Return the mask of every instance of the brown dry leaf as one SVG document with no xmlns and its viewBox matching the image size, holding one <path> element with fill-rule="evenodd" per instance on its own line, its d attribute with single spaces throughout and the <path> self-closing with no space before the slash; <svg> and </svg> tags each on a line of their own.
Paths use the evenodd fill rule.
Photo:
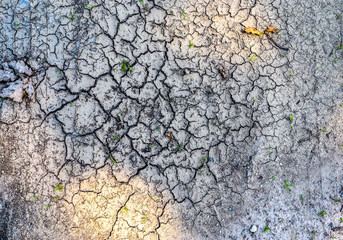
<svg viewBox="0 0 343 240">
<path fill-rule="evenodd" d="M 263 33 L 257 30 L 253 27 L 248 27 L 250 28 L 243 28 L 243 31 L 247 33 L 250 33 L 254 35 L 262 36 Z"/>
<path fill-rule="evenodd" d="M 167 132 L 166 135 L 168 137 L 172 139 L 173 139 L 173 136 L 171 132 Z"/>
<path fill-rule="evenodd" d="M 226 73 L 225 69 L 220 69 L 220 73 L 223 78 L 225 79 L 226 77 Z"/>
<path fill-rule="evenodd" d="M 271 25 L 269 25 L 266 30 L 267 32 L 271 32 L 275 33 L 279 30 Z"/>
</svg>

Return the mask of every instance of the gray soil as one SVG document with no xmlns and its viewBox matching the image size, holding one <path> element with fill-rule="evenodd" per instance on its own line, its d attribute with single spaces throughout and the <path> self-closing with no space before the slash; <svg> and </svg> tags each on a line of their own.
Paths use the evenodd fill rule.
<svg viewBox="0 0 343 240">
<path fill-rule="evenodd" d="M 157 239 L 165 240 L 240 239 L 261 240 L 343 239 L 343 41 L 343 0 L 145 0 L 98 0 L 89 2 L 81 0 L 1 0 L 0 7 L 0 240 Z M 253 27 L 262 31 L 271 25 L 280 30 L 271 34 L 272 42 L 265 33 L 261 36 L 245 33 L 242 28 Z"/>
</svg>

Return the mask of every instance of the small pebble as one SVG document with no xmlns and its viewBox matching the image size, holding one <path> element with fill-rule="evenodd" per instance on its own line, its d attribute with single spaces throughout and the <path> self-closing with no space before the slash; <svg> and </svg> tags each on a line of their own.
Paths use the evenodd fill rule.
<svg viewBox="0 0 343 240">
<path fill-rule="evenodd" d="M 258 226 L 254 225 L 250 228 L 250 232 L 255 233 L 257 231 L 257 227 Z"/>
</svg>

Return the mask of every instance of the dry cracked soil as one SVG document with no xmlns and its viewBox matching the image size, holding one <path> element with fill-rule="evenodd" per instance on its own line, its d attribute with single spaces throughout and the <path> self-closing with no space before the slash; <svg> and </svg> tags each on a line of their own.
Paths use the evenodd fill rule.
<svg viewBox="0 0 343 240">
<path fill-rule="evenodd" d="M 59 240 L 146 239 L 177 240 L 228 239 L 273 240 L 343 239 L 343 44 L 343 0 L 90 0 L 0 0 L 0 240 Z M 243 31 L 253 27 L 260 31 L 261 36 Z M 274 32 L 263 32 L 269 25 L 278 29 Z"/>
</svg>

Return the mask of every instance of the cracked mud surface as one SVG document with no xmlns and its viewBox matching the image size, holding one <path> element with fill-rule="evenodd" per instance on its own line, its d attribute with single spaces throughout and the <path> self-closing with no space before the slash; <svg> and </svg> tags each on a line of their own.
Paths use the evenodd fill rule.
<svg viewBox="0 0 343 240">
<path fill-rule="evenodd" d="M 343 124 L 343 84 L 342 14 L 342 1 L 229 0 L 151 1 L 111 0 L 93 1 L 2 0 L 0 9 L 0 239 L 314 239 L 343 239 L 342 207 L 343 197 Z M 265 36 L 254 36 L 242 32 L 243 27 L 254 27 L 261 30 L 271 25 L 280 30 L 272 37 L 278 45 L 289 48 L 287 52 L 279 48 Z M 255 234 L 249 231 L 254 224 L 257 228 Z M 289 192 L 285 185 L 286 179 L 291 186 Z"/>
</svg>

